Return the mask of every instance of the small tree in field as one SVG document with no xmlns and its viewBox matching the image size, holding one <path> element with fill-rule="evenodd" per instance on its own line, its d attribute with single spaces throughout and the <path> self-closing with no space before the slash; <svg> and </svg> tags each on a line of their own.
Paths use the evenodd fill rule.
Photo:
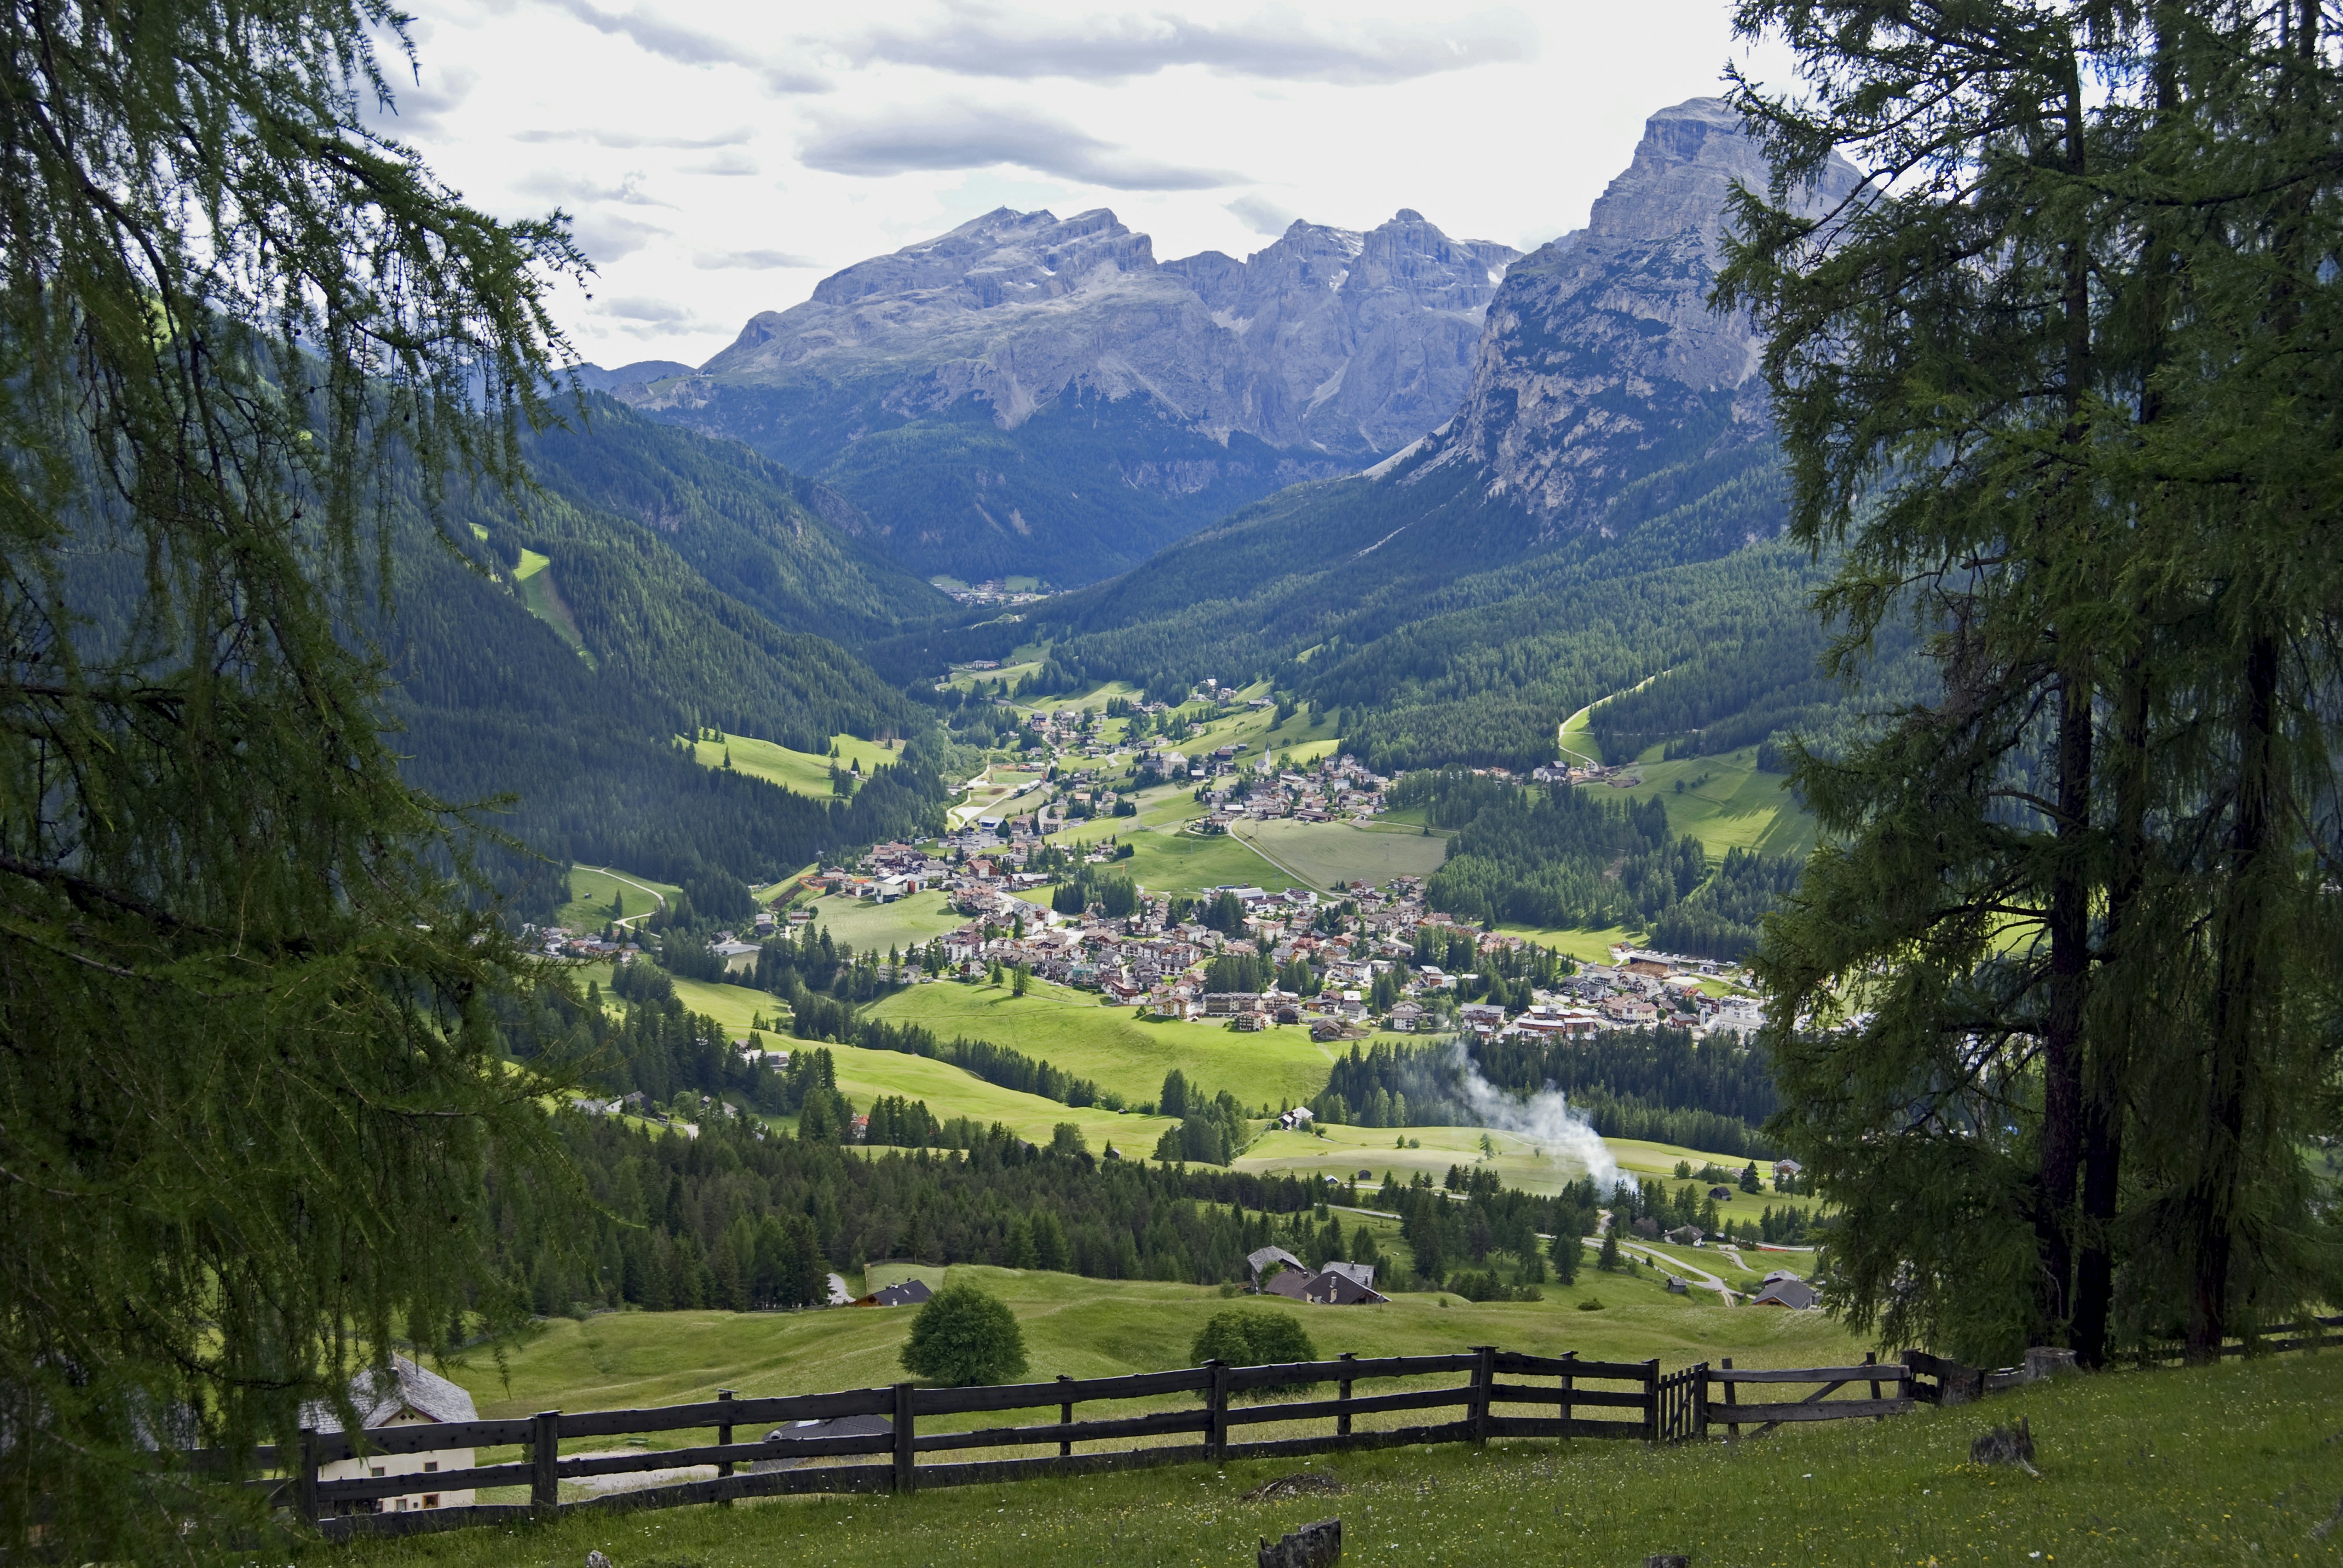
<svg viewBox="0 0 2343 1568">
<path fill-rule="evenodd" d="M 919 1311 L 899 1360 L 913 1374 L 950 1387 L 1002 1383 L 1025 1374 L 1028 1363 L 1021 1331 L 1009 1307 L 973 1285 L 959 1284 L 940 1290 Z"/>
<path fill-rule="evenodd" d="M 1192 1362 L 1201 1364 L 1216 1360 L 1233 1365 L 1262 1365 L 1313 1361 L 1319 1358 L 1313 1342 L 1300 1322 L 1285 1312 L 1262 1310 L 1228 1310 L 1212 1314 L 1192 1345 Z M 1305 1382 L 1252 1390 L 1254 1398 L 1274 1393 L 1303 1391 L 1316 1384 Z"/>
</svg>

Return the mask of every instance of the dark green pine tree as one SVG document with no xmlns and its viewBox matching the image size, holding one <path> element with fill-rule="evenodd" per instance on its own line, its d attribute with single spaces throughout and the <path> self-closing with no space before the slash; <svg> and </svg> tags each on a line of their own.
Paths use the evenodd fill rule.
<svg viewBox="0 0 2343 1568">
<path fill-rule="evenodd" d="M 518 429 L 545 417 L 548 364 L 567 353 L 545 309 L 551 282 L 586 268 L 558 224 L 505 224 L 464 206 L 407 151 L 367 130 L 360 107 L 391 96 L 376 43 L 406 44 L 400 18 L 364 4 L 278 0 L 230 8 L 165 0 L 133 12 L 34 4 L 1 17 L 0 446 L 12 454 L 0 508 L 0 1551 L 21 1557 L 41 1538 L 109 1561 L 178 1557 L 262 1521 L 214 1519 L 259 1493 L 157 1493 L 144 1478 L 177 1446 L 292 1442 L 303 1400 L 339 1395 L 357 1361 L 442 1342 L 466 1314 L 514 1295 L 481 1266 L 479 1182 L 490 1150 L 522 1166 L 545 1151 L 535 1084 L 503 1070 L 491 1002 L 532 982 L 528 960 L 447 866 L 464 862 L 450 817 L 405 785 L 379 720 L 382 664 L 351 632 L 380 622 L 387 529 L 452 487 L 518 481 Z"/>
<path fill-rule="evenodd" d="M 2170 4 L 2119 12 L 1989 3 L 1942 8 L 1749 1 L 1744 32 L 1777 32 L 1801 56 L 1802 100 L 1738 94 L 1777 161 L 1770 195 L 1743 197 L 1721 302 L 1754 305 L 1771 338 L 1766 367 L 1795 487 L 1794 531 L 1839 562 L 1821 605 L 1840 619 L 1843 671 L 1892 619 L 1916 621 L 1941 687 L 1837 757 L 1800 756 L 1798 779 L 1830 838 L 1767 938 L 1759 970 L 1787 1030 L 1775 1042 L 1783 1136 L 1844 1212 L 1831 1237 L 1832 1302 L 1883 1337 L 1992 1359 L 2046 1339 L 2100 1361 L 2116 1337 L 2187 1332 L 2193 1355 L 2210 1355 L 2227 1330 L 2332 1288 L 2336 1237 L 2309 1202 L 2296 1144 L 2334 1116 L 2333 1056 L 2311 1050 L 2319 950 L 2333 951 L 2334 912 L 2308 892 L 2333 809 L 2331 723 L 2313 693 L 2335 689 L 2334 566 L 2302 533 L 2333 460 L 2323 381 L 2275 371 L 2327 331 L 2317 188 L 2337 146 L 2334 68 L 2316 8 Z M 1800 196 L 1841 147 L 1875 177 L 1856 197 L 1822 214 Z"/>
</svg>

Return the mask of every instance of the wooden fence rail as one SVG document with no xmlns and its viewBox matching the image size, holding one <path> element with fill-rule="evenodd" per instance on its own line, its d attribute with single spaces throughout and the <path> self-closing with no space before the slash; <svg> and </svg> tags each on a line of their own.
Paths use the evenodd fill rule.
<svg viewBox="0 0 2343 1568">
<path fill-rule="evenodd" d="M 587 1509 L 654 1508 L 806 1493 L 899 1492 L 1182 1462 L 1513 1437 L 1580 1437 L 1667 1443 L 1700 1439 L 1719 1421 L 1735 1438 L 1748 1425 L 1761 1435 L 1788 1422 L 1886 1417 L 1925 1403 L 1957 1404 L 2032 1374 L 2018 1369 L 1986 1372 L 1914 1351 L 1896 1362 L 1795 1369 L 1735 1369 L 1730 1358 L 1662 1374 L 1659 1364 L 1530 1355 L 1484 1346 L 1468 1353 L 1334 1360 L 1243 1367 L 1218 1363 L 1164 1372 L 978 1388 L 886 1387 L 789 1397 L 719 1399 L 677 1405 L 402 1427 L 351 1434 L 303 1432 L 298 1451 L 258 1450 L 247 1465 L 278 1473 L 262 1484 L 331 1536 L 434 1530 Z M 457 1470 L 325 1479 L 322 1469 L 357 1459 L 516 1446 L 524 1457 Z M 714 1477 L 562 1502 L 562 1483 L 711 1465 Z M 530 1501 L 383 1513 L 380 1499 L 496 1488 L 526 1488 Z M 564 1442 L 712 1431 L 716 1442 L 563 1454 Z M 2307 1348 L 2343 1325 L 2343 1316 L 2278 1326 L 2245 1352 Z M 1042 1419 L 964 1428 L 936 1423 L 948 1418 L 1043 1411 Z M 1328 1422 L 1317 1434 L 1242 1442 L 1249 1428 Z M 1024 1456 L 937 1462 L 946 1455 L 1007 1447 L 1036 1451 Z M 196 1473 L 227 1474 L 225 1456 L 191 1454 Z M 1375 1418 L 1448 1412 L 1421 1424 L 1365 1424 Z M 1443 1380 L 1363 1394 L 1359 1384 L 1401 1380 Z M 1125 1410 L 1077 1416 L 1078 1405 L 1125 1405 Z M 1801 1399 L 1786 1399 L 1789 1385 L 1815 1385 Z M 1131 1401 L 1180 1402 L 1133 1411 Z M 829 1433 L 824 1425 L 843 1420 L 854 1429 Z M 772 1434 L 736 1441 L 739 1428 Z"/>
</svg>

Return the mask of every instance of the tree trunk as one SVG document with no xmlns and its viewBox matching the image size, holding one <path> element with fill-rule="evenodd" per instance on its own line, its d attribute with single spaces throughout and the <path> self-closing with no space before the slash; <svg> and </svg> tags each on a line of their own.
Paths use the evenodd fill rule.
<svg viewBox="0 0 2343 1568">
<path fill-rule="evenodd" d="M 2238 732 L 2237 775 L 2227 869 L 2216 922 L 2216 990 L 2204 1117 L 2197 1172 L 2187 1198 L 2190 1213 L 2190 1296 L 2186 1352 L 2191 1364 L 2217 1360 L 2226 1332 L 2233 1226 L 2242 1179 L 2242 1148 L 2247 1089 L 2256 1073 L 2254 1045 L 2259 1014 L 2264 906 L 2277 793 L 2275 715 L 2278 650 L 2276 637 L 2259 632 L 2248 640 L 2244 664 Z"/>
<path fill-rule="evenodd" d="M 2123 1097 L 2131 1058 L 2130 1029 L 2138 1015 L 2147 954 L 2135 950 L 2147 863 L 2147 736 L 2149 694 L 2146 651 L 2137 649 L 2123 668 L 2117 686 L 2117 747 L 2114 804 L 2115 873 L 2108 894 L 2105 948 L 2126 993 L 2122 1012 L 2091 1031 L 2083 1105 L 2080 1221 L 2070 1342 L 2082 1366 L 2102 1366 L 2107 1357 L 2114 1278 L 2113 1225 L 2118 1210 L 2125 1110 Z"/>
<path fill-rule="evenodd" d="M 2062 1340 L 2072 1311 L 2073 1233 L 2077 1168 L 2082 1155 L 2084 1028 L 2090 961 L 2090 892 L 2084 841 L 2091 830 L 2089 809 L 2093 741 L 2092 684 L 2070 667 L 2062 678 L 2058 742 L 2059 813 L 2048 916 L 2051 948 L 2048 1001 L 2043 1036 L 2044 1103 L 2036 1221 L 2042 1307 L 2046 1327 L 2053 1341 Z"/>
</svg>

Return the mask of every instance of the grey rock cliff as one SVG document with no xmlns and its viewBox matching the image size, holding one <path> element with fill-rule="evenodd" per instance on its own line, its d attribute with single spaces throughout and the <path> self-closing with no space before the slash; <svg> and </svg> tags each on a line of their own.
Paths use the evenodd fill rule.
<svg viewBox="0 0 2343 1568">
<path fill-rule="evenodd" d="M 1182 425 L 1222 441 L 1240 431 L 1274 446 L 1366 459 L 1399 448 L 1445 417 L 1466 388 L 1483 315 L 1515 250 L 1489 242 L 1454 241 L 1412 209 L 1366 234 L 1302 223 L 1242 263 L 1215 251 L 1159 265 L 1150 242 L 1101 208 L 1066 218 L 1001 208 L 933 239 L 850 266 L 822 282 L 804 305 L 752 317 L 735 342 L 684 381 L 632 388 L 639 405 L 687 417 L 727 387 L 795 387 L 814 397 L 848 394 L 883 416 L 914 419 L 977 399 L 1000 428 L 1012 430 L 1071 391 L 1116 401 L 1141 396 Z"/>
<path fill-rule="evenodd" d="M 1719 269 L 1726 200 L 1734 181 L 1762 190 L 1769 174 L 1761 151 L 1722 100 L 1700 97 L 1652 116 L 1630 165 L 1593 205 L 1588 226 L 1547 245 L 1512 266 L 1489 309 L 1469 388 L 1454 417 L 1391 471 L 1404 484 L 1459 462 L 1479 469 L 1489 498 L 1511 499 L 1549 534 L 1605 526 L 1605 508 L 1625 485 L 1664 465 L 1757 448 L 1771 438 L 1758 373 L 1761 341 L 1746 316 L 1712 313 L 1706 300 Z M 1853 187 L 1855 173 L 1843 163 L 1834 166 L 1816 199 L 1835 198 Z"/>
</svg>

